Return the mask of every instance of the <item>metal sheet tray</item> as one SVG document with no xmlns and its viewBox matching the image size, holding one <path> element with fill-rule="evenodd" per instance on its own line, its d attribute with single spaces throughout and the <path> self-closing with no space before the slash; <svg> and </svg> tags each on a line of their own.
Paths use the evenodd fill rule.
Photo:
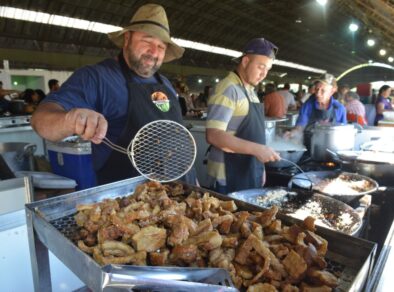
<svg viewBox="0 0 394 292">
<path fill-rule="evenodd" d="M 35 291 L 51 291 L 50 270 L 48 256 L 48 248 L 93 291 L 102 291 L 105 274 L 102 269 L 93 259 L 78 248 L 71 240 L 67 238 L 70 234 L 63 234 L 54 223 L 65 220 L 62 224 L 67 223 L 71 225 L 76 223 L 71 215 L 75 213 L 77 204 L 98 202 L 106 198 L 114 198 L 127 195 L 134 192 L 136 186 L 146 181 L 142 176 L 80 191 L 45 200 L 27 204 L 26 209 L 29 242 Z M 336 291 L 361 291 L 366 284 L 371 272 L 376 251 L 376 244 L 371 242 L 326 229 L 319 229 L 319 234 L 328 240 L 329 250 L 326 257 L 332 269 L 341 271 L 340 284 Z M 238 200 L 233 199 L 240 210 L 259 211 L 265 210 L 260 207 Z M 278 217 L 286 224 L 300 223 L 300 220 L 279 214 Z M 222 200 L 233 200 L 230 197 L 216 193 L 210 192 L 214 196 Z M 202 188 L 184 185 L 185 187 L 197 191 L 209 191 Z"/>
</svg>

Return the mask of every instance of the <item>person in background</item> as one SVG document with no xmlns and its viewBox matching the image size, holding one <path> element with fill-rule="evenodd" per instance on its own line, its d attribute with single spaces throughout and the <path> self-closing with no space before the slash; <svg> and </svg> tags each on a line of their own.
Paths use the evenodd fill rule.
<svg viewBox="0 0 394 292">
<path fill-rule="evenodd" d="M 316 83 L 316 82 L 313 83 L 308 86 L 308 92 L 302 97 L 301 102 L 301 107 L 309 98 L 309 97 L 315 93 Z"/>
<path fill-rule="evenodd" d="M 287 111 L 286 104 L 283 96 L 276 92 L 276 88 L 275 84 L 271 83 L 265 86 L 266 95 L 264 97 L 264 108 L 265 116 L 270 117 L 282 118 L 286 115 Z"/>
<path fill-rule="evenodd" d="M 257 95 L 261 103 L 263 103 L 263 100 L 266 93 L 265 94 L 264 87 L 264 86 L 261 82 L 258 86 L 257 93 Z"/>
<path fill-rule="evenodd" d="M 265 180 L 264 163 L 281 159 L 279 154 L 265 144 L 265 121 L 263 109 L 254 89 L 266 76 L 272 66 L 277 50 L 276 46 L 264 38 L 255 38 L 248 42 L 243 50 L 242 56 L 236 59 L 238 63 L 235 71 L 231 72 L 217 84 L 215 91 L 208 101 L 208 110 L 206 126 L 206 139 L 208 144 L 212 145 L 208 155 L 208 174 L 212 179 L 212 186 L 216 191 L 226 194 L 238 190 L 262 187 Z"/>
<path fill-rule="evenodd" d="M 392 90 L 390 86 L 388 85 L 383 85 L 379 90 L 377 98 L 375 103 L 376 111 L 376 115 L 374 123 L 375 126 L 377 126 L 379 121 L 383 119 L 383 112 L 389 110 L 393 110 L 393 107 L 389 99 Z"/>
<path fill-rule="evenodd" d="M 290 84 L 286 82 L 282 90 L 279 90 L 278 93 L 283 96 L 285 100 L 286 110 L 296 110 L 297 108 L 297 107 L 294 95 L 290 92 Z"/>
<path fill-rule="evenodd" d="M 4 100 L 9 101 L 11 100 L 19 97 L 21 93 L 22 92 L 16 91 L 18 90 L 8 89 L 4 89 L 3 87 L 3 83 L 4 82 L 0 81 L 0 100 L 6 99 Z"/>
<path fill-rule="evenodd" d="M 348 91 L 349 93 L 350 89 L 349 85 L 345 84 L 338 87 L 338 91 L 334 94 L 334 98 L 340 102 L 340 103 L 345 104 L 345 97 Z"/>
<path fill-rule="evenodd" d="M 129 24 L 121 30 L 109 33 L 109 38 L 120 50 L 118 57 L 107 59 L 97 64 L 83 67 L 74 72 L 59 90 L 48 95 L 35 112 L 31 120 L 33 128 L 46 139 L 53 141 L 58 141 L 74 134 L 92 142 L 92 157 L 97 179 L 99 184 L 104 184 L 140 175 L 125 155 L 116 151 L 101 143 L 105 137 L 120 146 L 126 148 L 140 129 L 152 121 L 164 119 L 171 120 L 182 124 L 182 117 L 175 91 L 168 79 L 157 72 L 163 63 L 180 58 L 185 50 L 171 40 L 166 12 L 162 6 L 154 4 L 145 4 L 136 11 Z M 189 183 L 196 184 L 195 173 L 192 168 L 184 180 Z"/>
<path fill-rule="evenodd" d="M 337 88 L 336 80 L 332 74 L 324 74 L 315 84 L 315 92 L 302 106 L 300 110 L 295 129 L 284 134 L 286 138 L 299 137 L 302 132 L 304 133 L 304 142 L 308 148 L 310 140 L 312 134 L 311 131 L 316 124 L 319 123 L 345 124 L 347 123 L 345 107 L 339 102 L 332 97 Z"/>
<path fill-rule="evenodd" d="M 182 116 L 186 116 L 186 115 L 188 111 L 186 101 L 187 90 L 185 90 L 185 85 L 181 82 L 178 79 L 175 83 L 175 88 L 180 106 L 182 114 Z"/>
<path fill-rule="evenodd" d="M 303 104 L 302 100 L 304 96 L 306 93 L 304 89 L 301 89 L 303 90 L 299 90 L 296 94 L 295 96 L 296 106 L 298 110 L 302 105 Z"/>
<path fill-rule="evenodd" d="M 60 89 L 60 85 L 58 80 L 56 79 L 50 79 L 48 82 L 49 92 L 48 94 L 58 91 Z"/>
<path fill-rule="evenodd" d="M 372 104 L 375 104 L 376 103 L 377 95 L 378 91 L 376 89 L 372 89 L 371 98 L 370 96 L 370 101 L 368 101 Z"/>
<path fill-rule="evenodd" d="M 208 105 L 207 104 L 208 100 L 211 95 L 212 88 L 209 84 L 204 87 L 204 91 L 198 95 L 198 96 L 195 100 L 194 104 L 197 109 L 206 109 Z"/>
<path fill-rule="evenodd" d="M 34 91 L 38 94 L 39 98 L 39 102 L 38 103 L 42 102 L 42 100 L 44 100 L 46 96 L 46 95 L 43 90 L 39 89 L 37 89 Z"/>
<path fill-rule="evenodd" d="M 347 114 L 347 121 L 350 122 L 355 122 L 363 126 L 367 124 L 365 106 L 361 103 L 359 95 L 355 92 L 349 91 L 345 94 L 345 98 L 346 104 L 345 106 Z"/>
<path fill-rule="evenodd" d="M 42 90 L 40 90 L 26 89 L 22 95 L 25 102 L 26 103 L 25 108 L 25 112 L 29 114 L 33 113 L 36 109 L 39 104 L 43 99 L 41 92 L 43 93 Z"/>
<path fill-rule="evenodd" d="M 3 89 L 3 83 L 4 82 L 0 81 L 0 113 L 1 113 L 5 112 L 9 110 L 10 101 L 8 100 L 10 99 L 7 92 Z M 7 97 L 7 98 L 4 97 L 8 96 Z"/>
</svg>

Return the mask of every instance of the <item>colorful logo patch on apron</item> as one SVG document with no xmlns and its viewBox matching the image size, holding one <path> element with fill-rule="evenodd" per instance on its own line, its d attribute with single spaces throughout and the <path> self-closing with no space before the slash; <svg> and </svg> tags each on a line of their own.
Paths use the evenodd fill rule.
<svg viewBox="0 0 394 292">
<path fill-rule="evenodd" d="M 170 108 L 170 102 L 166 94 L 162 92 L 158 91 L 156 92 L 154 92 L 151 96 L 152 101 L 158 109 L 162 111 L 163 112 L 168 112 Z"/>
</svg>

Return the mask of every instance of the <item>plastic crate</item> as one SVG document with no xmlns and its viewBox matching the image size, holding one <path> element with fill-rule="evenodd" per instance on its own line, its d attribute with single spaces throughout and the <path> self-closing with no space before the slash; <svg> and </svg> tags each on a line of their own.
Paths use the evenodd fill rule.
<svg viewBox="0 0 394 292">
<path fill-rule="evenodd" d="M 73 136 L 67 138 L 60 142 L 52 142 L 46 141 L 46 144 L 49 158 L 53 173 L 69 178 L 73 179 L 78 183 L 76 189 L 80 190 L 96 186 L 97 185 L 96 176 L 93 167 L 91 151 L 91 142 L 80 140 L 79 137 Z"/>
</svg>

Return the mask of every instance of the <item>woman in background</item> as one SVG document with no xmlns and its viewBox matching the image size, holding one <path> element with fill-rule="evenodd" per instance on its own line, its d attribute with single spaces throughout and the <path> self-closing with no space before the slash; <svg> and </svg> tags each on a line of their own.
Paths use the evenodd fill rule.
<svg viewBox="0 0 394 292">
<path fill-rule="evenodd" d="M 376 110 L 376 115 L 374 125 L 377 126 L 379 121 L 383 119 L 383 112 L 389 110 L 393 110 L 392 104 L 388 98 L 390 96 L 391 92 L 391 87 L 388 85 L 383 85 L 379 90 L 377 99 L 375 104 Z"/>
<path fill-rule="evenodd" d="M 34 112 L 34 111 L 43 98 L 45 98 L 45 94 L 40 90 L 26 89 L 23 94 L 23 99 L 24 99 L 26 103 L 25 108 L 25 112 L 29 114 Z"/>
</svg>

